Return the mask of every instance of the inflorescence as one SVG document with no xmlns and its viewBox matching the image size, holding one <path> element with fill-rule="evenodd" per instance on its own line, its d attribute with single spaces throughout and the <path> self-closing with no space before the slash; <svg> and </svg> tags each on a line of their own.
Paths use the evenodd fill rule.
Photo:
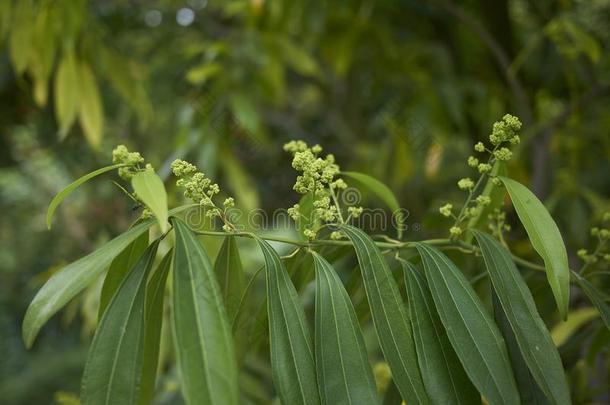
<svg viewBox="0 0 610 405">
<path fill-rule="evenodd" d="M 439 211 L 442 216 L 454 218 L 455 222 L 449 230 L 451 238 L 458 238 L 465 230 L 464 223 L 477 215 L 492 202 L 489 196 L 481 194 L 475 197 L 478 187 L 482 183 L 484 178 L 488 176 L 494 186 L 501 186 L 501 181 L 491 172 L 497 162 L 507 162 L 514 156 L 509 146 L 520 144 L 520 138 L 518 133 L 522 125 L 518 118 L 507 113 L 501 120 L 493 124 L 492 132 L 489 137 L 490 149 L 482 141 L 473 145 L 476 152 L 487 154 L 487 161 L 483 162 L 475 156 L 468 156 L 467 163 L 469 167 L 476 168 L 479 176 L 477 182 L 468 177 L 460 179 L 457 183 L 458 189 L 469 192 L 466 201 L 457 215 L 453 211 L 453 205 L 448 203 L 440 207 Z M 501 238 L 501 231 L 510 229 L 504 222 L 503 213 L 495 209 L 489 216 L 491 230 Z"/>
<path fill-rule="evenodd" d="M 357 218 L 363 213 L 363 208 L 351 206 L 347 208 L 348 217 L 344 220 L 338 196 L 341 191 L 346 189 L 347 185 L 343 179 L 337 177 L 341 171 L 332 154 L 328 154 L 323 158 L 319 156 L 323 149 L 319 144 L 309 148 L 305 142 L 299 140 L 290 142 L 284 145 L 284 150 L 293 154 L 292 167 L 301 173 L 297 178 L 293 188 L 297 193 L 311 196 L 313 209 L 306 213 L 299 203 L 288 209 L 288 214 L 300 225 L 304 223 L 308 224 L 303 230 L 303 234 L 310 240 L 315 238 L 321 222 L 334 223 L 338 222 L 343 223 L 352 218 Z M 329 236 L 333 239 L 338 239 L 342 237 L 341 232 L 335 231 Z"/>
</svg>

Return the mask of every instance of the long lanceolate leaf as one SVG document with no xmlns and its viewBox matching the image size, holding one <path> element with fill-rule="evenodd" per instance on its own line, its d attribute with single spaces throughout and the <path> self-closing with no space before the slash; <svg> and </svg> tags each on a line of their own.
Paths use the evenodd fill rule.
<svg viewBox="0 0 610 405">
<path fill-rule="evenodd" d="M 137 225 L 120 235 L 92 253 L 66 266 L 54 274 L 38 292 L 30 304 L 25 316 L 22 329 L 24 341 L 27 347 L 31 346 L 38 332 L 47 320 L 88 285 L 92 282 L 107 268 L 111 261 L 133 241 L 149 228 L 155 222 L 147 221 Z"/>
<path fill-rule="evenodd" d="M 148 232 L 141 232 L 143 233 L 127 246 L 111 263 L 106 275 L 102 288 L 98 313 L 100 320 L 112 297 L 115 293 L 128 272 L 136 263 L 148 245 L 149 241 L 149 237 Z"/>
<path fill-rule="evenodd" d="M 372 317 L 383 353 L 392 371 L 394 381 L 403 397 L 408 403 L 417 404 L 425 404 L 430 402 L 423 383 L 418 364 L 416 352 L 408 316 L 395 281 L 384 258 L 372 239 L 360 229 L 345 224 L 341 230 L 352 242 L 357 255 L 363 278 L 366 293 Z"/>
<path fill-rule="evenodd" d="M 315 355 L 318 381 L 320 388 L 321 399 L 323 404 L 359 404 L 368 405 L 378 403 L 377 392 L 374 378 L 367 357 L 366 349 L 354 309 L 347 293 L 341 281 L 330 264 L 319 254 L 313 253 L 316 278 L 315 309 Z"/>
<path fill-rule="evenodd" d="M 177 354 L 184 398 L 188 404 L 230 405 L 239 403 L 237 360 L 234 351 L 234 346 L 229 323 L 220 292 L 209 258 L 196 236 L 185 223 L 175 217 L 171 219 L 176 235 L 173 263 L 173 297 L 172 314 L 174 337 L 174 347 Z"/>
<path fill-rule="evenodd" d="M 507 189 L 514 207 L 528 235 L 533 247 L 544 260 L 547 277 L 556 301 L 561 316 L 565 320 L 567 316 L 569 303 L 570 274 L 566 249 L 560 232 L 556 224 L 544 206 L 530 190 L 518 182 L 506 177 L 499 176 Z"/>
<path fill-rule="evenodd" d="M 575 277 L 576 281 L 582 290 L 587 296 L 593 305 L 597 308 L 602 319 L 606 327 L 610 330 L 610 306 L 606 302 L 601 292 L 596 288 L 586 279 L 578 273 L 573 273 Z"/>
<path fill-rule="evenodd" d="M 164 296 L 167 277 L 171 267 L 173 252 L 171 249 L 164 257 L 154 272 L 150 277 L 146 285 L 146 292 L 144 314 L 144 320 L 145 318 L 142 363 L 142 371 L 140 385 L 139 404 L 144 405 L 150 404 L 153 398 L 158 365 L 161 330 L 163 320 Z"/>
<path fill-rule="evenodd" d="M 473 231 L 480 246 L 493 287 L 509 322 L 524 359 L 535 380 L 543 391 L 552 402 L 558 404 L 570 404 L 570 395 L 559 354 L 555 347 L 548 331 L 538 313 L 532 296 L 511 258 L 509 252 L 489 235 L 478 231 Z"/>
<path fill-rule="evenodd" d="M 500 332 L 474 291 L 462 273 L 442 252 L 418 242 L 417 248 L 422 258 L 429 287 L 438 313 L 453 347 L 470 379 L 490 404 L 519 404 L 519 397 L 504 341 Z"/>
<path fill-rule="evenodd" d="M 154 262 L 159 240 L 149 246 L 141 258 L 124 280 L 109 305 L 100 322 L 90 348 L 83 375 L 81 396 L 84 404 L 91 405 L 135 404 L 137 401 L 142 362 L 142 346 L 144 327 L 144 310 L 147 276 Z"/>
<path fill-rule="evenodd" d="M 98 169 L 83 176 L 73 182 L 67 186 L 55 195 L 48 207 L 46 217 L 46 224 L 48 229 L 52 228 L 51 227 L 53 216 L 55 211 L 62 201 L 69 195 L 77 188 L 84 183 L 93 178 L 97 176 L 112 170 L 125 166 L 125 164 L 117 164 L 108 166 Z"/>
<path fill-rule="evenodd" d="M 267 304 L 272 371 L 274 383 L 280 399 L 283 404 L 320 404 L 310 333 L 305 320 L 305 315 L 300 303 L 296 290 L 289 277 L 285 267 L 276 251 L 264 240 L 254 236 L 263 254 L 266 266 Z"/>
<path fill-rule="evenodd" d="M 469 405 L 480 403 L 480 395 L 471 383 L 451 345 L 437 313 L 426 283 L 422 275 L 409 262 L 403 262 L 405 281 L 407 287 L 411 320 L 416 348 L 423 380 L 432 401 L 436 404 L 462 404 Z"/>
<path fill-rule="evenodd" d="M 92 253 L 70 264 L 53 274 L 45 284 L 38 292 L 30 304 L 23 321 L 22 330 L 23 339 L 28 349 L 32 345 L 40 329 L 48 319 L 97 278 L 108 266 L 114 258 L 139 236 L 154 224 L 154 220 L 146 220 L 113 239 Z M 195 206 L 196 205 L 185 205 L 171 210 L 170 214 L 175 214 Z"/>
<path fill-rule="evenodd" d="M 241 260 L 237 246 L 236 240 L 234 236 L 227 236 L 224 241 L 217 256 L 214 266 L 214 271 L 218 278 L 220 285 L 222 294 L 229 318 L 233 319 L 240 302 L 243 290 L 243 283 L 244 275 Z"/>
</svg>

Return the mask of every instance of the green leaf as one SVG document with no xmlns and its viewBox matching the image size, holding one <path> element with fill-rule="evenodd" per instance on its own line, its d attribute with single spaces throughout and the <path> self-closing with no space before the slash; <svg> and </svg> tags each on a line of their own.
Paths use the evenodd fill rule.
<svg viewBox="0 0 610 405">
<path fill-rule="evenodd" d="M 134 227 L 108 242 L 102 247 L 88 255 L 68 265 L 55 273 L 51 277 L 38 292 L 30 304 L 24 318 L 22 330 L 24 342 L 28 348 L 32 345 L 37 334 L 46 321 L 87 286 L 95 280 L 108 266 L 113 259 L 117 255 L 152 225 L 153 221 L 146 221 Z"/>
<path fill-rule="evenodd" d="M 517 213 L 528 235 L 533 247 L 544 260 L 548 282 L 549 282 L 562 318 L 566 320 L 569 304 L 569 284 L 570 274 L 566 249 L 559 230 L 549 213 L 541 202 L 529 189 L 518 182 L 506 177 L 499 176 L 507 189 Z"/>
<path fill-rule="evenodd" d="M 517 341 L 504 311 L 502 308 L 497 295 L 492 288 L 491 292 L 494 314 L 494 318 L 505 340 L 509 356 L 519 392 L 522 404 L 537 404 L 544 405 L 549 403 L 545 395 L 540 388 L 531 374 L 520 350 Z"/>
<path fill-rule="evenodd" d="M 320 400 L 318 392 L 314 359 L 311 342 L 311 336 L 305 320 L 304 311 L 300 304 L 296 290 L 289 277 L 285 267 L 279 256 L 269 243 L 258 237 L 253 235 L 263 254 L 266 266 L 267 302 L 267 307 L 269 322 L 269 334 L 273 380 L 281 402 L 285 404 L 319 404 Z"/>
<path fill-rule="evenodd" d="M 570 404 L 570 396 L 560 356 L 544 323 L 538 313 L 532 296 L 507 250 L 489 235 L 475 230 L 473 232 L 478 242 L 495 292 L 507 318 L 524 359 L 535 380 L 548 398 L 555 404 Z"/>
<path fill-rule="evenodd" d="M 84 183 L 93 178 L 99 175 L 118 168 L 125 166 L 124 164 L 116 164 L 98 169 L 83 176 L 73 182 L 56 194 L 50 203 L 47 210 L 46 221 L 47 228 L 50 229 L 51 228 L 53 216 L 55 211 L 61 202 L 77 188 Z"/>
<path fill-rule="evenodd" d="M 367 356 L 366 348 L 354 309 L 347 293 L 341 281 L 330 264 L 319 254 L 312 252 L 316 275 L 315 310 L 315 359 L 322 403 L 329 404 L 347 403 L 352 404 L 373 404 L 378 403 L 377 392 L 374 377 Z"/>
<path fill-rule="evenodd" d="M 79 73 L 78 64 L 73 47 L 67 47 L 64 51 L 63 56 L 59 63 L 55 77 L 54 88 L 55 114 L 59 127 L 59 133 L 60 139 L 64 139 L 74 122 L 77 116 L 79 108 Z"/>
<path fill-rule="evenodd" d="M 148 232 L 144 232 L 127 246 L 119 255 L 115 257 L 110 266 L 105 277 L 100 297 L 100 301 L 98 313 L 98 317 L 100 320 L 108 304 L 118 289 L 124 278 L 131 268 L 136 264 L 140 257 L 147 247 L 149 242 L 149 237 Z"/>
<path fill-rule="evenodd" d="M 438 313 L 453 347 L 471 381 L 490 404 L 519 404 L 519 396 L 512 372 L 505 344 L 500 332 L 467 280 L 457 267 L 441 252 L 420 242 L 416 246 L 424 265 L 426 278 Z"/>
<path fill-rule="evenodd" d="M 151 403 L 154 395 L 155 383 L 157 372 L 159 354 L 161 330 L 163 319 L 164 300 L 166 280 L 171 267 L 173 250 L 169 250 L 164 257 L 154 272 L 150 277 L 146 285 L 146 292 L 144 312 L 144 336 L 142 362 L 142 371 L 140 383 L 139 405 L 147 405 Z"/>
<path fill-rule="evenodd" d="M 470 381 L 448 339 L 445 331 L 434 306 L 431 294 L 423 277 L 410 263 L 403 261 L 403 268 L 410 306 L 410 314 L 415 344 L 423 380 L 427 390 L 433 402 L 439 404 L 473 404 L 480 403 L 480 395 Z"/>
<path fill-rule="evenodd" d="M 598 317 L 599 313 L 597 309 L 592 307 L 587 307 L 570 311 L 570 315 L 566 321 L 557 323 L 551 330 L 551 336 L 556 347 L 560 347 L 567 342 L 569 338 L 585 325 Z"/>
<path fill-rule="evenodd" d="M 99 147 L 101 141 L 104 122 L 104 115 L 101 98 L 95 77 L 88 64 L 81 61 L 79 70 L 78 83 L 79 96 L 80 100 L 79 107 L 79 120 L 85 136 L 90 145 L 95 148 Z"/>
<path fill-rule="evenodd" d="M 359 182 L 367 188 L 379 198 L 392 210 L 395 217 L 399 236 L 402 235 L 403 226 L 406 219 L 401 211 L 399 202 L 390 188 L 380 181 L 368 175 L 362 173 L 349 171 L 347 172 L 341 172 L 341 174 L 354 179 Z"/>
<path fill-rule="evenodd" d="M 244 278 L 244 274 L 235 236 L 227 236 L 224 240 L 217 257 L 214 266 L 214 271 L 219 281 L 221 291 L 229 319 L 233 319 L 240 303 L 243 290 Z"/>
<path fill-rule="evenodd" d="M 30 54 L 33 43 L 33 26 L 32 22 L 35 16 L 34 4 L 30 1 L 21 0 L 14 3 L 14 8 L 11 13 L 12 21 L 12 25 L 9 40 L 9 44 L 10 60 L 17 75 L 21 75 L 26 69 L 30 58 Z"/>
<path fill-rule="evenodd" d="M 597 309 L 606 327 L 610 330 L 610 306 L 606 302 L 601 292 L 597 289 L 586 279 L 577 273 L 573 273 L 575 277 L 576 281 L 582 290 L 587 296 L 591 302 Z"/>
<path fill-rule="evenodd" d="M 358 260 L 373 321 L 385 359 L 389 363 L 395 383 L 404 399 L 408 402 L 423 404 L 430 403 L 421 377 L 407 310 L 402 300 L 396 283 L 384 258 L 372 239 L 360 229 L 345 224 L 339 229 L 352 241 Z"/>
<path fill-rule="evenodd" d="M 134 405 L 137 401 L 140 376 L 142 369 L 142 343 L 144 336 L 144 308 L 146 293 L 146 283 L 148 274 L 154 262 L 160 239 L 152 243 L 132 270 L 127 275 L 103 316 L 91 344 L 82 379 L 81 396 L 83 403 L 90 405 L 104 404 L 109 405 L 121 403 Z"/>
<path fill-rule="evenodd" d="M 22 335 L 27 348 L 31 347 L 40 329 L 45 323 L 52 316 L 74 297 L 95 280 L 108 266 L 114 258 L 139 236 L 154 224 L 154 220 L 146 220 L 113 239 L 95 251 L 55 272 L 38 292 L 27 309 L 22 326 Z M 190 204 L 171 209 L 170 214 L 175 214 L 198 205 Z"/>
<path fill-rule="evenodd" d="M 151 169 L 146 169 L 135 174 L 131 180 L 132 186 L 138 198 L 145 203 L 155 216 L 162 232 L 165 233 L 168 228 L 168 221 L 167 194 L 163 183 L 159 176 Z"/>
<path fill-rule="evenodd" d="M 233 340 L 222 298 L 209 258 L 196 236 L 185 223 L 174 217 L 172 221 L 176 236 L 173 264 L 173 297 L 172 314 L 174 338 L 174 345 L 181 377 L 183 396 L 188 404 L 239 404 L 239 399 L 237 362 L 235 357 Z"/>
</svg>

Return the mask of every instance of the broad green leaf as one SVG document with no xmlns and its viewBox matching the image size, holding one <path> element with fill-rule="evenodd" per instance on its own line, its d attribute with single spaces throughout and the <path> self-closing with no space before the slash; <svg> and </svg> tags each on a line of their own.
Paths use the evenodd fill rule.
<svg viewBox="0 0 610 405">
<path fill-rule="evenodd" d="M 219 281 L 221 291 L 229 319 L 233 319 L 238 308 L 241 298 L 243 292 L 244 276 L 241 259 L 239 253 L 236 240 L 234 236 L 227 236 L 224 241 L 217 256 L 214 266 L 214 271 Z"/>
<path fill-rule="evenodd" d="M 522 355 L 518 344 L 509 322 L 496 294 L 492 288 L 491 292 L 494 314 L 494 318 L 505 340 L 513 371 L 521 400 L 522 404 L 537 404 L 544 405 L 550 403 L 538 385 L 532 375 Z"/>
<path fill-rule="evenodd" d="M 151 169 L 146 169 L 135 174 L 131 180 L 132 186 L 138 198 L 143 201 L 156 217 L 161 230 L 164 234 L 168 229 L 168 221 L 167 194 L 163 183 L 159 176 Z"/>
<path fill-rule="evenodd" d="M 598 317 L 599 313 L 597 309 L 592 307 L 588 307 L 571 311 L 567 320 L 559 323 L 554 326 L 551 331 L 551 336 L 557 348 L 565 344 L 573 334 L 582 327 Z"/>
<path fill-rule="evenodd" d="M 117 164 L 98 169 L 83 176 L 73 182 L 56 194 L 50 203 L 47 210 L 46 219 L 46 224 L 48 229 L 52 228 L 51 227 L 53 216 L 55 211 L 61 202 L 77 188 L 84 183 L 93 178 L 99 175 L 126 165 L 122 164 Z"/>
<path fill-rule="evenodd" d="M 88 64 L 81 61 L 79 68 L 78 76 L 79 104 L 79 120 L 85 136 L 90 145 L 95 148 L 99 147 L 101 141 L 104 122 L 104 115 L 101 98 L 95 77 Z"/>
<path fill-rule="evenodd" d="M 68 47 L 63 51 L 63 56 L 59 63 L 55 77 L 54 90 L 55 114 L 59 127 L 59 131 L 60 139 L 64 139 L 68 133 L 77 116 L 80 102 L 79 97 L 80 93 L 79 84 L 79 75 L 78 62 L 75 55 L 73 47 Z"/>
<path fill-rule="evenodd" d="M 173 261 L 173 296 L 172 315 L 174 338 L 174 346 L 181 378 L 183 396 L 188 404 L 238 404 L 239 400 L 237 363 L 234 351 L 234 346 L 230 328 L 219 287 L 209 259 L 199 240 L 184 222 L 174 217 L 172 221 L 176 236 Z"/>
<path fill-rule="evenodd" d="M 547 397 L 555 404 L 570 404 L 570 396 L 560 356 L 544 323 L 538 313 L 532 296 L 507 250 L 489 235 L 475 230 L 473 232 L 478 242 L 495 292 L 511 327 L 520 350 L 527 365 L 534 378 Z"/>
<path fill-rule="evenodd" d="M 32 345 L 35 338 L 43 324 L 60 309 L 93 281 L 107 268 L 111 261 L 133 241 L 150 227 L 154 222 L 146 221 L 134 227 L 110 241 L 94 252 L 68 265 L 55 273 L 51 277 L 38 292 L 30 304 L 24 318 L 22 330 L 24 342 L 28 348 Z"/>
<path fill-rule="evenodd" d="M 606 327 L 610 330 L 610 306 L 606 302 L 601 292 L 597 289 L 586 279 L 577 273 L 573 273 L 578 284 L 594 306 L 596 307 Z"/>
<path fill-rule="evenodd" d="M 349 171 L 347 172 L 341 172 L 341 174 L 354 179 L 359 182 L 367 188 L 379 198 L 392 210 L 395 217 L 399 236 L 402 235 L 403 227 L 405 220 L 404 214 L 400 209 L 400 204 L 392 191 L 382 182 L 368 175 L 362 173 Z"/>
<path fill-rule="evenodd" d="M 112 261 L 105 277 L 101 292 L 98 314 L 100 320 L 108 304 L 118 289 L 124 278 L 136 263 L 149 244 L 149 237 L 148 232 L 144 232 L 132 242 Z"/>
<path fill-rule="evenodd" d="M 455 265 L 442 252 L 419 242 L 416 246 L 424 265 L 426 278 L 439 316 L 445 328 L 448 337 L 469 378 L 490 404 L 519 404 L 519 396 L 511 368 L 506 347 L 500 332 L 466 278 Z"/>
<path fill-rule="evenodd" d="M 410 305 L 410 315 L 416 349 L 423 380 L 432 401 L 437 404 L 473 404 L 480 403 L 480 395 L 470 381 L 448 339 L 445 331 L 434 306 L 433 300 L 423 276 L 409 262 L 403 262 L 403 267 L 408 300 Z"/>
<path fill-rule="evenodd" d="M 362 404 L 366 405 L 378 403 L 377 392 L 374 377 L 368 359 L 365 345 L 355 312 L 349 297 L 341 281 L 330 264 L 319 254 L 312 252 L 316 275 L 315 310 L 315 360 L 322 404 Z"/>
<path fill-rule="evenodd" d="M 360 229 L 345 224 L 339 229 L 352 241 L 360 267 L 371 314 L 383 354 L 392 371 L 394 381 L 405 400 L 411 403 L 426 404 L 430 402 L 424 386 L 420 372 L 408 314 L 399 292 L 397 285 L 384 258 L 372 239 Z"/>
<path fill-rule="evenodd" d="M 566 249 L 559 230 L 549 213 L 541 202 L 529 189 L 518 182 L 506 177 L 499 176 L 506 187 L 516 211 L 529 237 L 531 243 L 534 248 L 543 259 L 545 264 L 547 278 L 555 298 L 561 316 L 565 320 L 567 316 L 569 301 L 569 284 L 570 274 Z"/>
<path fill-rule="evenodd" d="M 142 372 L 140 382 L 139 404 L 144 405 L 150 404 L 153 398 L 158 365 L 161 330 L 163 320 L 164 296 L 167 277 L 171 267 L 173 252 L 171 249 L 164 257 L 152 275 L 150 276 L 146 285 L 146 292 L 144 312 L 144 335 L 142 361 Z"/>
<path fill-rule="evenodd" d="M 317 386 L 315 366 L 310 333 L 306 323 L 304 311 L 300 304 L 299 298 L 284 265 L 276 251 L 265 240 L 253 235 L 263 254 L 266 266 L 267 304 L 269 323 L 269 334 L 273 380 L 281 402 L 285 404 L 319 404 L 320 400 Z"/>
<path fill-rule="evenodd" d="M 22 335 L 26 346 L 30 348 L 40 329 L 48 319 L 91 283 L 107 268 L 114 258 L 139 236 L 154 224 L 154 220 L 146 220 L 113 239 L 95 251 L 55 272 L 38 292 L 27 309 L 22 326 Z M 176 214 L 187 209 L 197 206 L 192 204 L 178 207 L 170 211 L 170 214 Z"/>
<path fill-rule="evenodd" d="M 101 320 L 91 344 L 82 379 L 81 399 L 84 404 L 91 405 L 135 404 L 138 398 L 139 382 L 142 369 L 142 344 L 144 337 L 144 309 L 146 294 L 146 283 L 149 272 L 153 265 L 160 239 L 150 245 L 137 263 L 125 278 L 109 305 Z"/>
</svg>

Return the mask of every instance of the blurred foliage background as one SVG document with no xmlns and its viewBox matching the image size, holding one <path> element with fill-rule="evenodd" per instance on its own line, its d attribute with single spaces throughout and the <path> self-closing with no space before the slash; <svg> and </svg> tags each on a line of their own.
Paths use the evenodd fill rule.
<svg viewBox="0 0 610 405">
<path fill-rule="evenodd" d="M 128 227 L 135 216 L 133 205 L 107 178 L 89 184 L 65 202 L 51 232 L 44 227 L 44 213 L 52 196 L 76 177 L 110 162 L 110 151 L 118 142 L 141 152 L 167 180 L 170 162 L 179 157 L 191 160 L 233 196 L 241 208 L 271 210 L 292 205 L 299 197 L 290 191 L 294 175 L 281 145 L 294 138 L 320 144 L 335 155 L 343 169 L 362 171 L 385 181 L 409 212 L 407 238 L 445 237 L 449 224 L 436 213 L 442 202 L 462 200 L 455 181 L 472 173 L 464 162 L 475 142 L 487 139 L 492 123 L 508 111 L 524 121 L 522 142 L 509 168 L 510 175 L 527 184 L 544 200 L 559 224 L 575 267 L 580 264 L 575 251 L 593 244 L 589 231 L 610 204 L 610 0 L 378 1 L 152 0 L 1 0 L 0 5 L 0 349 L 0 397 L 5 404 L 70 403 L 70 393 L 78 393 L 80 375 L 97 314 L 95 290 L 84 294 L 45 327 L 34 349 L 27 353 L 20 339 L 20 323 L 32 295 L 55 267 L 77 258 Z M 575 326 L 561 347 L 577 403 L 608 403 L 608 332 L 590 316 Z M 538 304 L 545 320 L 557 323 L 545 279 L 534 274 L 530 280 L 541 300 Z M 174 371 L 167 365 L 159 403 L 177 402 Z M 515 253 L 537 260 L 518 225 L 509 236 Z M 260 399 L 272 398 L 272 390 L 243 380 Z M 268 373 L 268 364 L 251 363 L 254 375 Z M 244 264 L 247 271 L 254 272 L 261 258 L 251 257 Z M 597 277 L 592 281 L 608 292 L 608 277 Z M 588 306 L 576 292 L 572 307 Z M 167 182 L 174 205 L 180 199 Z M 371 198 L 368 206 L 384 205 Z"/>
</svg>

